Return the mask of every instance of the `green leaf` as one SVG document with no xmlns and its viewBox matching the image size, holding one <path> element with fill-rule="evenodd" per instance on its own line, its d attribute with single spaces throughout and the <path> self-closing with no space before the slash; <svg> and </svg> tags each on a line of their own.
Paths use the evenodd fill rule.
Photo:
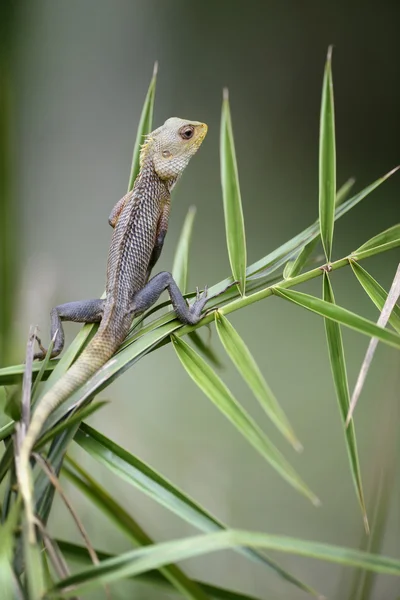
<svg viewBox="0 0 400 600">
<path fill-rule="evenodd" d="M 381 285 L 358 263 L 352 260 L 351 259 L 350 265 L 356 277 L 368 295 L 380 311 L 382 310 L 387 298 L 387 293 Z M 389 322 L 396 331 L 400 334 L 400 308 L 397 304 L 393 310 L 392 314 L 389 318 Z"/>
<path fill-rule="evenodd" d="M 268 276 L 289 259 L 293 259 L 302 248 L 313 239 L 320 235 L 320 228 L 319 219 L 317 221 L 285 243 L 261 259 L 257 261 L 247 268 L 247 275 L 248 281 Z M 339 219 L 354 207 L 396 172 L 399 170 L 399 166 L 386 174 L 365 188 L 360 192 L 338 207 L 335 211 L 335 221 Z M 212 288 L 223 289 L 229 280 L 227 279 Z"/>
<path fill-rule="evenodd" d="M 354 186 L 355 180 L 354 178 L 349 178 L 339 189 L 336 194 L 335 203 L 335 209 L 343 204 L 349 194 L 352 187 Z"/>
<path fill-rule="evenodd" d="M 42 600 L 46 588 L 45 583 L 45 579 L 42 559 L 41 554 L 41 542 L 30 543 L 27 525 L 25 522 L 23 529 L 23 537 L 25 568 L 29 600 Z"/>
<path fill-rule="evenodd" d="M 195 580 L 196 584 L 211 598 L 215 600 L 259 600 L 253 596 L 236 592 Z M 81 564 L 90 565 L 92 564 L 88 551 L 85 547 L 62 540 L 57 540 L 57 544 L 65 557 L 71 561 L 77 562 Z M 137 576 L 137 581 L 163 589 L 168 592 L 172 591 L 171 585 L 166 578 L 156 571 L 149 571 Z M 97 555 L 101 561 L 116 557 L 114 555 L 96 550 Z"/>
<path fill-rule="evenodd" d="M 54 345 L 55 339 L 55 335 L 50 343 L 44 360 L 40 362 L 40 369 L 35 378 L 31 393 L 31 403 L 33 404 L 37 399 L 39 392 L 39 385 L 44 378 L 45 373 L 49 366 L 51 355 Z M 33 364 L 32 366 L 32 376 L 33 374 Z"/>
<path fill-rule="evenodd" d="M 14 595 L 16 582 L 13 567 L 13 553 L 16 540 L 16 532 L 20 509 L 20 502 L 16 501 L 13 505 L 4 524 L 0 524 L 0 583 L 2 596 L 7 600 L 15 597 Z"/>
<path fill-rule="evenodd" d="M 199 536 L 158 544 L 152 547 L 143 548 L 122 554 L 115 558 L 105 560 L 99 566 L 90 568 L 59 582 L 49 595 L 56 595 L 62 589 L 66 598 L 97 587 L 101 585 L 139 574 L 164 565 L 216 551 L 235 547 L 241 545 L 249 545 L 271 549 L 277 551 L 316 559 L 351 567 L 361 567 L 371 571 L 400 576 L 400 561 L 389 557 L 371 554 L 348 548 L 307 541 L 293 538 L 241 531 L 231 530 Z"/>
<path fill-rule="evenodd" d="M 78 424 L 108 403 L 108 401 L 100 401 L 96 402 L 93 402 L 89 405 L 85 406 L 73 413 L 67 419 L 60 422 L 49 430 L 42 436 L 38 440 L 35 445 L 35 449 L 41 448 L 49 441 L 64 431 Z"/>
<path fill-rule="evenodd" d="M 337 305 L 335 305 L 310 295 L 292 290 L 286 289 L 277 286 L 273 288 L 273 293 L 281 297 L 307 309 L 329 319 L 333 320 L 359 332 L 371 337 L 376 337 L 387 344 L 400 349 L 400 335 L 380 327 L 371 321 Z"/>
<path fill-rule="evenodd" d="M 220 138 L 221 179 L 225 219 L 226 237 L 229 257 L 233 278 L 238 283 L 242 296 L 245 292 L 246 270 L 246 251 L 245 232 L 238 173 L 231 118 L 230 112 L 228 90 L 225 88 L 223 97 Z"/>
<path fill-rule="evenodd" d="M 322 236 L 318 235 L 305 245 L 299 253 L 296 259 L 289 261 L 286 265 L 283 275 L 284 279 L 288 279 L 297 276 L 303 269 L 321 238 Z M 335 200 L 335 208 L 339 207 L 345 200 L 355 181 L 352 177 L 342 185 L 342 187 L 337 192 Z M 316 223 L 319 224 L 319 219 Z"/>
<path fill-rule="evenodd" d="M 196 213 L 196 208 L 193 206 L 189 208 L 176 249 L 172 271 L 172 275 L 182 293 L 186 293 L 187 289 L 188 272 L 189 252 L 191 238 L 194 220 Z"/>
<path fill-rule="evenodd" d="M 222 413 L 228 418 L 241 434 L 276 470 L 279 474 L 295 488 L 311 500 L 315 505 L 319 505 L 319 500 L 297 474 L 291 466 L 249 415 L 237 401 L 223 382 L 211 368 L 190 346 L 175 336 L 172 341 L 177 354 L 183 366 L 193 380 Z"/>
<path fill-rule="evenodd" d="M 365 258 L 396 247 L 400 246 L 400 224 L 398 224 L 378 234 L 365 243 L 352 253 L 355 259 Z"/>
<path fill-rule="evenodd" d="M 332 58 L 332 47 L 329 46 L 324 75 L 321 106 L 320 125 L 319 158 L 319 213 L 321 238 L 328 264 L 331 260 L 334 224 L 335 201 L 336 191 L 336 158 L 335 135 L 334 104 L 332 74 L 331 66 Z"/>
<path fill-rule="evenodd" d="M 64 467 L 63 472 L 71 482 L 83 492 L 86 497 L 90 499 L 91 503 L 97 505 L 100 510 L 133 542 L 141 546 L 145 546 L 153 544 L 153 540 L 149 537 L 136 521 L 111 497 L 105 489 L 101 486 L 81 467 L 69 457 L 68 461 L 80 476 L 76 475 L 71 469 Z M 161 571 L 164 575 L 178 591 L 181 591 L 185 597 L 191 600 L 206 600 L 207 597 L 198 585 L 187 577 L 176 565 L 169 565 L 162 568 Z"/>
<path fill-rule="evenodd" d="M 331 368 L 338 402 L 339 410 L 343 425 L 345 424 L 350 403 L 350 398 L 345 357 L 340 326 L 336 321 L 326 318 L 325 321 L 325 327 Z M 357 446 L 354 422 L 352 421 L 347 429 L 344 427 L 345 438 L 351 473 L 362 514 L 366 531 L 369 530 L 367 513 L 365 503 Z M 332 287 L 327 273 L 325 272 L 323 278 L 323 300 L 334 305 L 335 305 L 335 300 Z"/>
<path fill-rule="evenodd" d="M 217 331 L 223 346 L 238 370 L 251 389 L 261 406 L 272 421 L 298 452 L 302 447 L 296 436 L 287 418 L 268 385 L 248 348 L 233 326 L 224 315 L 216 311 L 215 316 L 215 322 Z"/>
<path fill-rule="evenodd" d="M 203 531 L 209 532 L 226 529 L 226 525 L 166 479 L 148 465 L 113 442 L 99 432 L 85 424 L 82 424 L 75 437 L 75 441 L 94 458 L 114 473 L 187 522 Z M 283 578 L 301 589 L 314 595 L 319 595 L 315 591 L 283 569 L 269 557 L 263 555 L 249 548 L 239 548 L 238 552 L 255 561 L 273 569 Z"/>
<path fill-rule="evenodd" d="M 139 172 L 140 166 L 140 149 L 145 136 L 152 131 L 153 111 L 156 87 L 156 81 L 158 69 L 158 65 L 157 61 L 154 65 L 153 74 L 144 103 L 142 110 L 137 132 L 133 153 L 130 175 L 129 177 L 128 192 L 132 190 L 136 178 Z"/>
<path fill-rule="evenodd" d="M 200 335 L 197 331 L 193 331 L 187 334 L 194 346 L 199 350 L 201 354 L 209 360 L 215 367 L 220 368 L 223 366 L 219 358 L 210 345 L 204 342 Z"/>
</svg>

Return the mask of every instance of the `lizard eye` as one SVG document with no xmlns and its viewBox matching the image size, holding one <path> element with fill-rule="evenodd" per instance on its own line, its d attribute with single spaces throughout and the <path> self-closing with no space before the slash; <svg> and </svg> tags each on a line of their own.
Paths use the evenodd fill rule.
<svg viewBox="0 0 400 600">
<path fill-rule="evenodd" d="M 192 138 L 194 133 L 194 127 L 192 126 L 183 126 L 179 131 L 180 136 L 185 140 L 188 140 Z"/>
</svg>

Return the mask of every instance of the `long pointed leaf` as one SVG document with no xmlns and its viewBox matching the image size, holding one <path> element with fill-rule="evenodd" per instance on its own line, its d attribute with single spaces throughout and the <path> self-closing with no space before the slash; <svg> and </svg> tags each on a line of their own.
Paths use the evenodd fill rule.
<svg viewBox="0 0 400 600">
<path fill-rule="evenodd" d="M 219 587 L 195 580 L 196 584 L 211 598 L 215 600 L 262 600 L 249 595 L 232 591 L 224 588 Z M 88 551 L 85 547 L 62 540 L 57 540 L 57 544 L 64 555 L 70 560 L 81 564 L 88 565 L 92 564 Z M 149 571 L 137 576 L 137 580 L 146 584 L 160 588 L 170 592 L 172 591 L 171 585 L 166 578 L 161 575 L 158 571 Z M 101 561 L 108 559 L 115 558 L 114 555 L 96 550 L 97 555 Z"/>
<path fill-rule="evenodd" d="M 140 159 L 140 149 L 145 136 L 152 131 L 153 111 L 156 87 L 156 82 L 158 69 L 158 65 L 157 61 L 154 65 L 153 74 L 144 103 L 138 127 L 136 139 L 134 147 L 130 174 L 128 188 L 128 193 L 132 189 L 135 180 L 139 172 L 140 164 L 139 157 Z"/>
<path fill-rule="evenodd" d="M 243 296 L 245 292 L 246 268 L 246 249 L 245 234 L 243 214 L 236 157 L 230 111 L 228 91 L 225 88 L 223 98 L 221 122 L 220 143 L 221 179 L 225 220 L 226 236 L 230 263 L 234 280 L 238 281 L 240 290 Z"/>
<path fill-rule="evenodd" d="M 324 248 L 327 262 L 329 263 L 331 259 L 333 238 L 336 186 L 336 158 L 335 135 L 334 106 L 332 74 L 332 46 L 328 51 L 324 75 L 321 106 L 320 125 L 319 168 L 319 207 L 320 227 L 322 243 Z"/>
<path fill-rule="evenodd" d="M 224 347 L 234 364 L 253 392 L 265 412 L 296 450 L 301 450 L 302 446 L 296 437 L 292 428 L 286 416 L 264 378 L 259 368 L 245 343 L 232 325 L 225 316 L 217 311 L 215 314 L 215 321 L 217 332 Z"/>
<path fill-rule="evenodd" d="M 360 264 L 354 261 L 350 261 L 350 265 L 356 277 L 368 295 L 380 311 L 382 310 L 388 295 L 384 289 Z M 400 334 L 400 307 L 396 304 L 389 319 L 389 322 L 396 331 Z"/>
<path fill-rule="evenodd" d="M 75 437 L 75 441 L 96 460 L 100 462 L 107 468 L 120 477 L 184 520 L 201 530 L 207 532 L 226 529 L 226 525 L 209 512 L 147 464 L 125 450 L 97 431 L 86 424 L 82 424 Z M 270 558 L 257 552 L 250 548 L 239 548 L 238 552 L 255 561 L 274 570 L 283 578 L 303 590 L 317 596 L 317 592 L 286 571 Z"/>
<path fill-rule="evenodd" d="M 307 309 L 329 319 L 333 320 L 368 336 L 375 337 L 389 345 L 394 347 L 400 349 L 400 335 L 380 327 L 375 323 L 348 310 L 315 297 L 304 293 L 282 288 L 277 286 L 273 288 L 273 293 L 281 297 Z"/>
<path fill-rule="evenodd" d="M 293 538 L 241 531 L 228 531 L 182 539 L 132 551 L 104 561 L 97 567 L 90 568 L 58 583 L 54 589 L 54 595 L 59 594 L 62 589 L 65 597 L 95 588 L 100 585 L 139 574 L 175 561 L 179 561 L 219 550 L 230 548 L 240 545 L 250 545 L 272 549 L 276 551 L 303 556 L 351 567 L 361 567 L 371 571 L 400 576 L 400 561 L 390 557 L 371 554 L 348 548 L 307 541 Z"/>
<path fill-rule="evenodd" d="M 187 289 L 188 272 L 189 252 L 191 238 L 194 220 L 196 213 L 196 208 L 193 206 L 188 210 L 176 249 L 172 271 L 172 274 L 174 279 L 182 293 L 186 293 Z"/>
<path fill-rule="evenodd" d="M 99 484 L 81 467 L 73 460 L 69 458 L 69 462 L 79 474 L 79 477 L 69 468 L 64 467 L 64 473 L 67 477 L 93 504 L 97 505 L 102 512 L 117 525 L 120 530 L 133 542 L 141 546 L 145 546 L 153 544 L 152 540 L 140 526 L 123 508 L 120 504 L 113 499 L 103 487 Z M 191 580 L 176 566 L 171 564 L 160 569 L 164 575 L 178 591 L 182 592 L 186 598 L 193 600 L 206 600 L 207 597 L 198 585 Z"/>
<path fill-rule="evenodd" d="M 329 319 L 325 319 L 325 325 L 329 356 L 339 409 L 340 415 L 344 427 L 350 403 L 350 399 L 346 365 L 344 350 L 340 325 L 335 321 Z M 349 460 L 350 468 L 363 518 L 366 531 L 368 531 L 368 521 L 358 455 L 354 422 L 351 422 L 350 427 L 344 429 L 346 444 L 346 448 Z M 330 303 L 335 304 L 335 300 L 331 284 L 327 273 L 324 273 L 323 280 L 323 297 L 325 301 Z"/>
<path fill-rule="evenodd" d="M 315 505 L 319 505 L 319 500 L 297 474 L 291 466 L 258 426 L 237 401 L 223 382 L 211 368 L 190 346 L 178 338 L 174 336 L 173 344 L 180 361 L 191 378 L 224 415 L 229 419 L 242 435 L 275 469 L 279 474 L 295 488 L 311 500 Z"/>
</svg>

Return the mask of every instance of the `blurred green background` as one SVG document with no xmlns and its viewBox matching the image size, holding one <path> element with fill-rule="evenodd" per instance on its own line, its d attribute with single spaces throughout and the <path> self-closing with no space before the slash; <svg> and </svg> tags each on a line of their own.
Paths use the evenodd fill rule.
<svg viewBox="0 0 400 600">
<path fill-rule="evenodd" d="M 229 86 L 250 264 L 316 220 L 318 205 L 318 127 L 323 68 L 328 45 L 334 43 L 333 73 L 336 105 L 338 185 L 355 175 L 358 190 L 400 163 L 399 140 L 400 112 L 400 2 L 361 3 L 196 1 L 40 0 L 9 4 L 3 15 L 3 48 L 11 75 L 11 115 L 14 220 L 9 231 L 16 247 L 13 360 L 21 361 L 30 323 L 38 324 L 44 339 L 48 338 L 50 308 L 62 302 L 98 296 L 104 289 L 106 257 L 111 234 L 107 219 L 111 209 L 126 190 L 135 131 L 155 59 L 159 61 L 154 126 L 173 115 L 208 122 L 209 135 L 175 192 L 168 236 L 157 270 L 170 270 L 179 233 L 189 205 L 197 205 L 190 269 L 190 287 L 218 282 L 229 274 L 219 176 L 219 127 L 222 87 Z M 304 454 L 296 456 L 276 432 L 224 355 L 213 331 L 211 344 L 224 362 L 222 377 L 323 501 L 318 510 L 289 487 L 245 442 L 185 375 L 170 345 L 148 356 L 102 394 L 113 402 L 89 420 L 94 426 L 156 468 L 231 526 L 357 547 L 362 535 L 362 522 L 350 476 L 321 319 L 274 297 L 231 316 L 233 323 L 248 344 L 303 443 Z M 364 483 L 367 494 L 373 486 L 372 470 L 386 437 L 385 416 L 398 425 L 399 355 L 388 347 L 379 347 L 355 416 Z M 183 563 L 188 574 L 264 598 L 296 600 L 305 596 L 269 572 L 228 551 Z M 400 176 L 395 175 L 336 225 L 333 258 L 340 258 L 383 229 L 400 221 Z M 194 530 L 78 452 L 80 459 L 158 541 L 193 534 Z M 331 598 L 341 599 L 348 572 L 334 566 L 283 555 L 280 562 Z M 97 548 L 113 552 L 130 546 L 80 495 L 65 484 Z M 377 312 L 348 269 L 332 275 L 337 302 L 375 321 Z M 398 471 L 383 549 L 384 554 L 400 556 Z M 369 340 L 346 329 L 344 336 L 350 383 L 354 383 Z M 388 289 L 400 256 L 395 250 L 362 263 Z M 164 599 L 171 596 L 134 583 L 117 588 L 112 598 Z M 68 539 L 79 540 L 61 505 L 56 501 L 51 530 Z M 399 593 L 399 582 L 392 577 L 378 577 L 372 598 L 393 600 Z M 320 279 L 303 289 L 319 295 Z M 67 342 L 77 331 L 79 326 L 67 325 Z"/>
</svg>

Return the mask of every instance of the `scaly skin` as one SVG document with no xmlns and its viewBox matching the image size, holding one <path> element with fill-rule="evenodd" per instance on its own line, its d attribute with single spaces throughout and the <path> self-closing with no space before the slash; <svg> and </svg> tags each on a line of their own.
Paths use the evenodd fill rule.
<svg viewBox="0 0 400 600">
<path fill-rule="evenodd" d="M 133 318 L 151 306 L 166 288 L 169 293 L 177 316 L 184 324 L 196 324 L 201 318 L 201 313 L 207 300 L 206 290 L 189 308 L 170 274 L 163 271 L 148 282 L 150 273 L 160 254 L 167 229 L 170 206 L 170 192 L 191 158 L 197 151 L 207 132 L 207 126 L 202 123 L 174 118 L 170 118 L 159 128 L 147 136 L 141 152 L 140 171 L 132 191 L 122 198 L 113 209 L 108 222 L 114 229 L 109 251 L 107 269 L 106 298 L 65 304 L 53 309 L 51 315 L 51 334 L 56 336 L 52 356 L 57 356 L 64 346 L 63 320 L 91 323 L 100 321 L 99 329 L 90 344 L 62 378 L 46 393 L 37 406 L 16 458 L 16 466 L 19 486 L 26 510 L 30 542 L 35 543 L 35 537 L 32 476 L 29 461 L 32 450 L 48 417 L 74 391 L 80 387 L 110 359 L 127 335 Z M 34 358 L 44 358 L 45 351 L 38 339 L 41 350 Z"/>
</svg>

